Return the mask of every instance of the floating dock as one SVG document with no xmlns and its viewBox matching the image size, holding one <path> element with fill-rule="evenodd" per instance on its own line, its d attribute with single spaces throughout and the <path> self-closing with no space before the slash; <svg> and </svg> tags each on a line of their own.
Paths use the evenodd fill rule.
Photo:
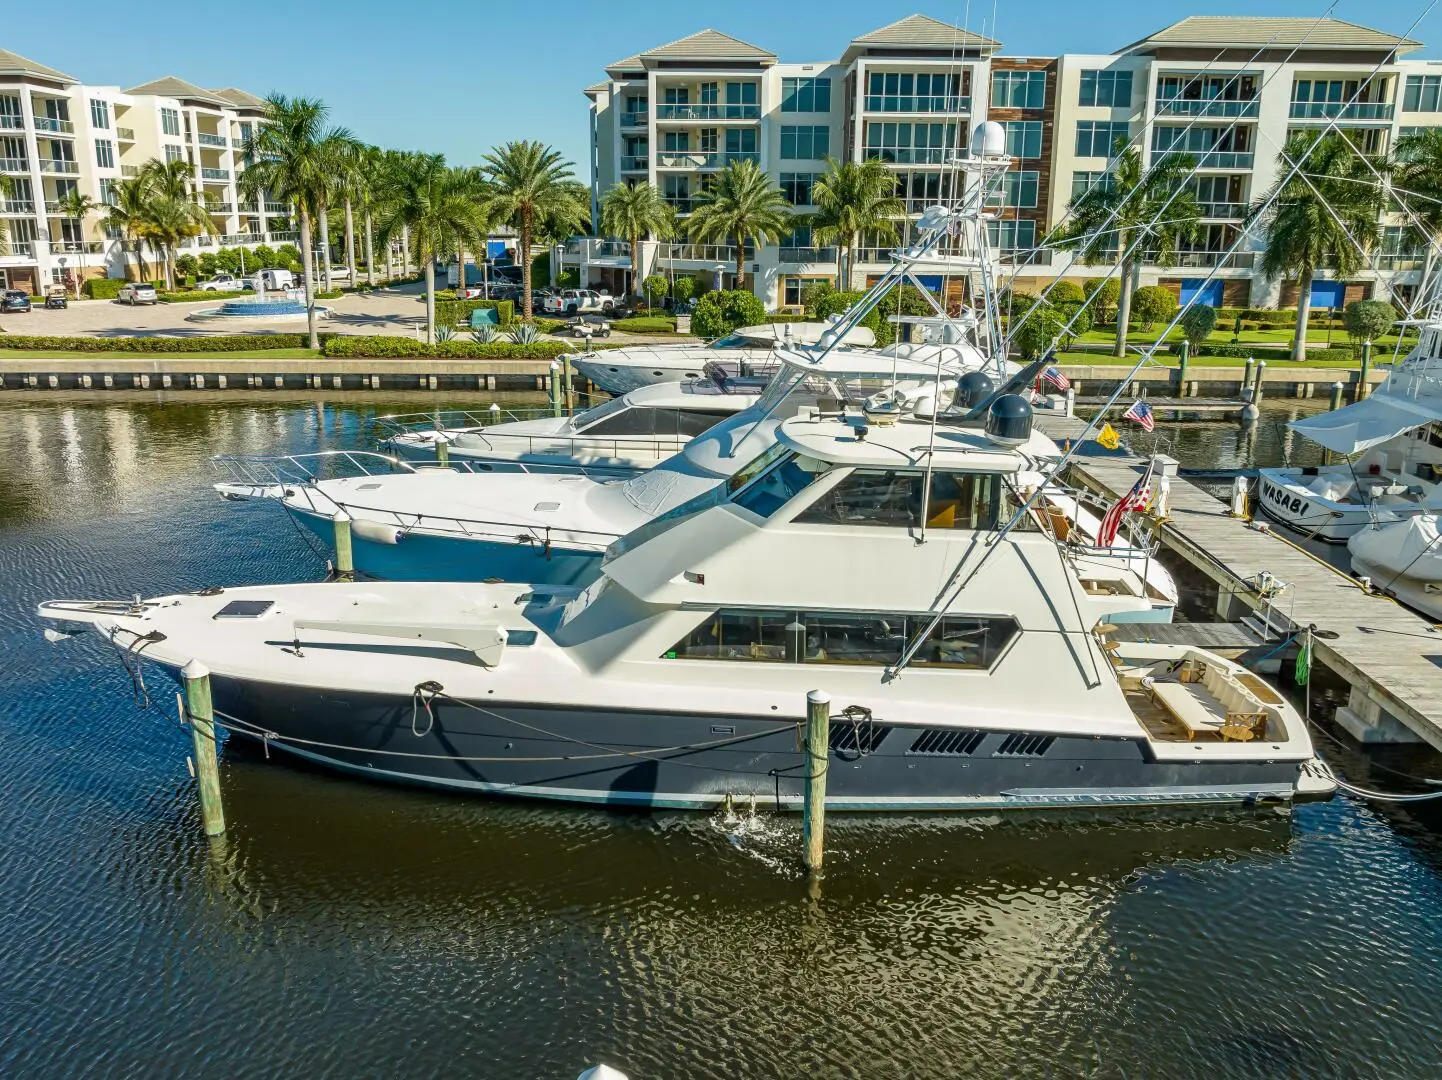
<svg viewBox="0 0 1442 1080">
<path fill-rule="evenodd" d="M 1180 476 L 1170 481 L 1169 516 L 1159 531 L 1159 542 L 1218 583 L 1217 616 L 1226 620 L 1246 616 L 1252 625 L 1281 636 L 1313 626 L 1317 629 L 1312 657 L 1349 683 L 1349 701 L 1337 710 L 1337 721 L 1362 742 L 1425 742 L 1442 751 L 1442 630 L 1388 597 L 1366 592 L 1356 580 L 1293 543 L 1279 524 L 1262 531 L 1231 515 L 1222 501 Z M 1116 499 L 1133 487 L 1149 461 L 1134 454 L 1072 458 L 1070 479 L 1108 499 Z M 1038 410 L 1037 426 L 1058 443 L 1081 438 L 1086 421 Z M 1269 596 L 1263 585 L 1267 574 L 1280 589 Z"/>
</svg>

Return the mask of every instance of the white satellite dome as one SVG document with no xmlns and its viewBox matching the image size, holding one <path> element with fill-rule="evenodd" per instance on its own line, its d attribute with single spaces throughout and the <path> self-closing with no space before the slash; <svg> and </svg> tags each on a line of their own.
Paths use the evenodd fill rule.
<svg viewBox="0 0 1442 1080">
<path fill-rule="evenodd" d="M 971 142 L 971 153 L 973 157 L 990 158 L 1006 156 L 1006 139 L 1004 127 L 996 121 L 986 121 L 977 125 L 973 130 Z"/>
</svg>

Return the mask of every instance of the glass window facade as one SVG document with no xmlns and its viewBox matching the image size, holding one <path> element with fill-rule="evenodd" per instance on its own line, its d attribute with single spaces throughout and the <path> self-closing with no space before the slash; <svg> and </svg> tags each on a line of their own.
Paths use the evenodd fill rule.
<svg viewBox="0 0 1442 1080">
<path fill-rule="evenodd" d="M 1046 87 L 1046 71 L 997 71 L 992 73 L 991 108 L 1015 108 L 1040 109 L 1045 107 Z"/>
<path fill-rule="evenodd" d="M 108 130 L 110 126 L 110 112 L 108 102 L 98 99 L 92 99 L 90 103 L 91 123 L 94 128 L 102 130 Z"/>
<path fill-rule="evenodd" d="M 1131 105 L 1133 81 L 1132 71 L 1088 70 L 1080 72 L 1079 106 L 1124 107 Z"/>
<path fill-rule="evenodd" d="M 989 243 L 1000 252 L 1009 254 L 1028 252 L 1036 247 L 1036 224 L 1035 220 L 989 221 L 988 226 Z"/>
<path fill-rule="evenodd" d="M 1006 152 L 1011 156 L 1024 159 L 1039 159 L 1042 155 L 1042 130 L 1043 126 L 1041 121 L 1010 121 L 1002 123 L 1006 136 Z"/>
<path fill-rule="evenodd" d="M 953 112 L 962 107 L 962 76 L 958 73 L 873 72 L 868 72 L 865 105 L 866 111 L 897 112 Z"/>
<path fill-rule="evenodd" d="M 114 143 L 110 140 L 95 140 L 97 167 L 110 169 L 115 167 Z"/>
<path fill-rule="evenodd" d="M 1442 111 L 1442 75 L 1410 75 L 1406 78 L 1403 100 L 1403 110 L 1410 112 L 1435 112 Z"/>
<path fill-rule="evenodd" d="M 805 206 L 811 204 L 811 188 L 817 177 L 817 173 L 807 172 L 782 172 L 780 176 L 780 187 L 785 198 L 794 206 Z"/>
<path fill-rule="evenodd" d="M 781 112 L 829 112 L 831 107 L 831 80 L 827 78 L 783 78 Z"/>
<path fill-rule="evenodd" d="M 797 159 L 806 160 L 825 158 L 829 153 L 829 127 L 821 125 L 782 125 L 780 139 L 780 158 L 785 159 Z"/>
<path fill-rule="evenodd" d="M 1118 138 L 1125 143 L 1128 139 L 1129 127 L 1126 122 L 1096 121 L 1080 121 L 1077 125 L 1075 152 L 1077 156 L 1110 158 L 1115 151 L 1115 146 Z"/>
<path fill-rule="evenodd" d="M 1038 203 L 1039 172 L 1033 170 L 1009 171 L 1002 176 L 1002 206 L 1016 208 L 1035 208 Z"/>
<path fill-rule="evenodd" d="M 180 118 L 177 110 L 166 108 L 161 109 L 162 130 L 164 134 L 178 137 L 181 133 Z"/>
<path fill-rule="evenodd" d="M 868 124 L 866 128 L 866 156 L 896 163 L 943 164 L 956 153 L 957 126 L 953 124 L 933 123 L 904 123 L 883 122 Z"/>
</svg>

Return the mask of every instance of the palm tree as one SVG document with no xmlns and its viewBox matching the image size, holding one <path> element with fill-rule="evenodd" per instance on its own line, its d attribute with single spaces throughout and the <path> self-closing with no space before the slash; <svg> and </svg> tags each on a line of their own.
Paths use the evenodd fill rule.
<svg viewBox="0 0 1442 1080">
<path fill-rule="evenodd" d="M 473 167 L 452 167 L 449 172 L 448 185 L 456 196 L 469 199 L 479 207 L 484 207 L 488 198 L 488 189 L 480 169 Z M 462 291 L 467 285 L 465 271 L 467 236 L 459 231 L 456 235 L 457 289 Z M 485 239 L 483 236 L 475 252 L 483 262 L 485 255 Z"/>
<path fill-rule="evenodd" d="M 1316 271 L 1329 266 L 1340 279 L 1356 274 L 1367 262 L 1365 251 L 1376 243 L 1380 233 L 1379 218 L 1387 199 L 1372 167 L 1344 135 L 1303 130 L 1290 135 L 1277 159 L 1280 178 L 1248 214 L 1248 225 L 1259 224 L 1266 230 L 1266 241 L 1259 269 L 1268 280 L 1293 275 L 1298 283 L 1297 319 L 1291 359 L 1304 361 L 1312 284 Z"/>
<path fill-rule="evenodd" d="M 1118 155 L 1115 168 L 1106 179 L 1073 198 L 1069 206 L 1071 220 L 1058 241 L 1059 246 L 1077 248 L 1085 264 L 1119 263 L 1119 289 L 1114 357 L 1125 356 L 1132 296 L 1142 259 L 1164 267 L 1174 264 L 1180 242 L 1194 240 L 1199 233 L 1201 210 L 1190 181 L 1197 162 L 1188 154 L 1168 154 L 1144 172 L 1137 148 L 1123 149 L 1126 141 L 1118 139 L 1115 149 Z"/>
<path fill-rule="evenodd" d="M 323 202 L 334 139 L 350 139 L 345 129 L 327 129 L 328 108 L 317 99 L 293 98 L 274 93 L 266 101 L 265 120 L 254 129 L 242 152 L 252 163 L 241 176 L 246 193 L 254 199 L 267 191 L 272 200 L 293 203 L 297 209 L 310 347 L 320 348 L 315 317 L 311 233 L 312 219 Z"/>
<path fill-rule="evenodd" d="M 673 207 L 664 201 L 655 187 L 647 182 L 630 185 L 618 183 L 605 194 L 600 207 L 601 230 L 609 235 L 626 238 L 629 243 L 631 268 L 630 281 L 631 292 L 638 297 L 641 292 L 640 240 L 650 233 L 660 240 L 668 239 L 675 232 L 675 212 Z"/>
<path fill-rule="evenodd" d="M 145 213 L 149 200 L 147 187 L 140 177 L 118 181 L 112 188 L 113 200 L 107 207 L 106 226 L 121 230 L 127 239 L 134 244 L 137 258 L 139 280 L 144 281 L 148 276 L 144 253 L 146 237 L 143 227 Z"/>
<path fill-rule="evenodd" d="M 1409 223 L 1403 234 L 1407 244 L 1425 245 L 1426 254 L 1423 273 L 1421 277 L 1423 295 L 1428 295 L 1438 245 L 1442 243 L 1442 128 L 1423 128 L 1398 140 L 1392 162 L 1388 165 L 1394 181 L 1393 192 L 1409 213 Z"/>
<path fill-rule="evenodd" d="M 10 177 L 0 175 L 0 201 L 8 200 L 13 194 L 13 185 Z M 5 217 L 0 216 L 0 253 L 8 252 L 8 234 Z"/>
<path fill-rule="evenodd" d="M 398 175 L 393 200 L 387 207 L 378 230 L 383 243 L 406 228 L 414 242 L 425 276 L 427 332 L 427 344 L 435 343 L 435 261 L 449 252 L 451 239 L 458 238 L 474 246 L 484 243 L 488 222 L 483 204 L 474 197 L 474 189 L 463 179 L 459 183 L 453 171 L 446 168 L 443 155 L 410 155 L 406 169 Z"/>
<path fill-rule="evenodd" d="M 173 288 L 175 279 L 174 267 L 175 251 L 182 240 L 214 231 L 214 224 L 209 213 L 192 192 L 194 168 L 184 160 L 160 161 L 152 158 L 142 166 L 138 179 L 143 186 L 144 200 L 139 228 L 142 233 L 162 255 L 165 281 L 168 288 Z"/>
<path fill-rule="evenodd" d="M 485 156 L 483 170 L 492 192 L 488 205 L 489 212 L 495 220 L 508 222 L 518 230 L 520 237 L 519 253 L 522 265 L 523 318 L 530 320 L 533 316 L 531 246 L 536 235 L 538 222 L 549 222 L 548 231 L 562 231 L 568 222 L 577 227 L 588 215 L 588 200 L 579 194 L 570 163 L 564 161 L 557 151 L 539 142 L 514 140 Z"/>
<path fill-rule="evenodd" d="M 74 223 L 80 254 L 79 262 L 82 269 L 82 279 L 85 262 L 85 240 L 84 225 L 85 219 L 101 207 L 100 203 L 76 189 L 68 192 L 57 201 L 62 213 Z"/>
<path fill-rule="evenodd" d="M 355 140 L 349 140 L 341 147 L 336 160 L 337 167 L 335 188 L 337 196 L 342 200 L 344 215 L 344 239 L 346 263 L 351 287 L 358 285 L 358 268 L 356 256 L 354 211 L 356 203 L 364 200 L 366 184 L 365 170 L 369 148 Z"/>
<path fill-rule="evenodd" d="M 853 268 L 851 258 L 862 234 L 868 233 L 881 239 L 899 240 L 895 220 L 906 213 L 905 201 L 895 195 L 897 177 L 880 159 L 840 163 L 828 156 L 826 173 L 812 184 L 812 202 L 819 209 L 809 218 L 814 239 L 823 245 L 835 244 L 837 248 L 837 287 L 844 291 L 850 287 Z"/>
<path fill-rule="evenodd" d="M 384 158 L 381 151 L 373 146 L 361 146 L 356 153 L 353 167 L 350 171 L 351 180 L 354 185 L 353 197 L 361 208 L 365 238 L 367 285 L 375 286 L 375 261 L 376 251 L 373 227 L 373 214 L 381 202 L 381 195 L 384 188 Z"/>
<path fill-rule="evenodd" d="M 730 162 L 689 218 L 687 228 L 693 240 L 700 242 L 734 242 L 736 251 L 735 288 L 744 288 L 745 272 L 745 242 L 750 238 L 758 247 L 768 242 L 779 242 L 789 231 L 791 219 L 790 207 L 779 187 L 750 159 Z"/>
</svg>

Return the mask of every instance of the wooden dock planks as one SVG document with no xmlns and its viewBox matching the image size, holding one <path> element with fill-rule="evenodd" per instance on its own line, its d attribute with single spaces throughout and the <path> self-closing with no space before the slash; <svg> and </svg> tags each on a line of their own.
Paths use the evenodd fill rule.
<svg viewBox="0 0 1442 1080">
<path fill-rule="evenodd" d="M 1315 657 L 1354 685 L 1365 686 L 1383 707 L 1431 745 L 1442 751 L 1442 633 L 1421 616 L 1387 598 L 1365 593 L 1353 579 L 1289 542 L 1280 530 L 1263 533 L 1228 515 L 1224 503 L 1185 479 L 1173 479 L 1170 490 L 1170 519 L 1162 530 L 1162 541 L 1256 609 L 1263 601 L 1249 583 L 1265 570 L 1289 586 L 1274 602 L 1274 611 L 1301 628 L 1310 625 L 1337 634 L 1336 639 L 1315 641 Z M 1114 499 L 1132 487 L 1146 464 L 1145 459 L 1129 455 L 1107 458 L 1075 457 L 1071 465 L 1078 482 Z M 1085 421 L 1037 412 L 1037 425 L 1056 441 L 1080 438 Z"/>
</svg>

